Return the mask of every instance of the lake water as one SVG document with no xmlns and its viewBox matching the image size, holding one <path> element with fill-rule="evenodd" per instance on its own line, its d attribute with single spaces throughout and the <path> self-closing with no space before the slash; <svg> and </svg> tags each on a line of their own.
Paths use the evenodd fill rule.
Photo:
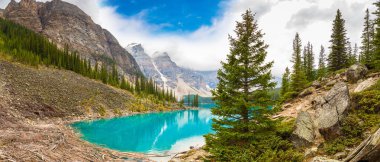
<svg viewBox="0 0 380 162">
<path fill-rule="evenodd" d="M 120 151 L 159 154 L 164 154 L 168 155 L 188 150 L 190 146 L 201 146 L 205 144 L 203 136 L 204 135 L 212 132 L 211 126 L 212 118 L 210 107 L 213 107 L 213 104 L 203 104 L 199 110 L 186 110 L 167 112 L 140 114 L 131 116 L 97 120 L 93 121 L 83 121 L 72 124 L 82 135 L 83 139 L 95 144 L 108 148 Z"/>
</svg>

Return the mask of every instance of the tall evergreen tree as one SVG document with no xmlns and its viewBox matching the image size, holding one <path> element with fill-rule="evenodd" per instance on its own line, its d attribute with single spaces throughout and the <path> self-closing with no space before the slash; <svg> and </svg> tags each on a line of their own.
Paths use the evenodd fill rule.
<svg viewBox="0 0 380 162">
<path fill-rule="evenodd" d="M 282 77 L 282 84 L 280 93 L 282 97 L 283 96 L 288 92 L 290 91 L 290 71 L 288 67 L 286 67 L 285 72 Z"/>
<path fill-rule="evenodd" d="M 306 77 L 308 81 L 313 81 L 315 77 L 314 74 L 314 56 L 313 47 L 311 43 L 309 41 L 306 47 L 305 46 L 304 63 L 304 68 Z"/>
<path fill-rule="evenodd" d="M 325 61 L 326 63 L 326 59 L 325 50 L 324 48 L 321 44 L 321 47 L 319 55 L 318 69 L 318 73 L 317 74 L 319 78 L 327 76 L 326 75 L 327 71 Z"/>
<path fill-rule="evenodd" d="M 293 43 L 293 53 L 292 60 L 291 60 L 293 64 L 293 71 L 291 77 L 291 87 L 292 91 L 297 92 L 301 91 L 304 87 L 306 83 L 306 77 L 304 72 L 302 59 L 301 56 L 301 47 L 302 45 L 300 37 L 298 33 L 297 32 L 294 40 Z"/>
<path fill-rule="evenodd" d="M 374 31 L 373 27 L 374 27 L 373 23 L 371 22 L 369 10 L 367 8 L 366 13 L 366 14 L 364 18 L 364 27 L 361 38 L 362 38 L 361 45 L 360 50 L 361 48 L 360 58 L 360 62 L 369 67 L 372 60 L 372 56 L 374 47 L 373 48 Z"/>
<path fill-rule="evenodd" d="M 372 68 L 380 69 L 380 1 L 378 1 L 373 4 L 376 6 L 376 10 L 374 13 L 376 17 L 374 21 L 374 28 L 375 32 L 373 42 L 373 48 L 374 48 L 372 57 L 370 63 L 370 67 Z"/>
<path fill-rule="evenodd" d="M 357 63 L 357 58 L 358 48 L 356 43 L 352 49 L 351 43 L 349 43 L 348 46 L 348 64 L 349 66 Z"/>
<path fill-rule="evenodd" d="M 275 87 L 275 83 L 270 81 L 272 78 L 270 69 L 274 62 L 265 63 L 265 59 L 267 54 L 266 50 L 268 46 L 263 39 L 263 34 L 259 28 L 252 12 L 248 9 L 242 16 L 243 22 L 237 22 L 235 31 L 236 38 L 230 36 L 230 52 L 227 56 L 227 61 L 222 63 L 222 68 L 218 72 L 218 76 L 219 82 L 216 89 L 212 91 L 217 107 L 212 109 L 212 113 L 219 117 L 213 119 L 213 128 L 216 134 L 209 134 L 206 138 L 210 153 L 216 156 L 217 161 L 231 161 L 233 157 L 245 158 L 235 154 L 232 150 L 242 149 L 247 150 L 254 144 L 251 140 L 255 141 L 266 138 L 255 132 L 270 129 L 272 121 L 268 116 L 269 111 L 268 107 L 272 104 L 271 97 L 267 92 Z M 252 159 L 252 157 L 244 157 L 247 159 L 239 159 L 243 161 L 248 159 Z"/>
<path fill-rule="evenodd" d="M 333 22 L 333 26 L 331 38 L 330 42 L 331 44 L 330 49 L 330 53 L 328 57 L 328 67 L 330 71 L 334 71 L 339 70 L 348 66 L 347 45 L 347 41 L 345 25 L 345 21 L 342 17 L 340 10 L 337 10 L 337 13 L 334 21 Z"/>
</svg>

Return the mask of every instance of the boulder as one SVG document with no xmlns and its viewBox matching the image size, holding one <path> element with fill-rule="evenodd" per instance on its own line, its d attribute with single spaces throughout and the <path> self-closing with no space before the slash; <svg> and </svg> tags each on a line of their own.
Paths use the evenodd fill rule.
<svg viewBox="0 0 380 162">
<path fill-rule="evenodd" d="M 351 152 L 350 153 L 344 161 L 347 162 L 368 161 L 369 162 L 378 162 L 380 159 L 380 127 L 376 132 L 363 141 L 360 145 Z"/>
<path fill-rule="evenodd" d="M 326 139 L 334 139 L 340 135 L 340 122 L 345 115 L 350 106 L 350 99 L 348 85 L 342 82 L 338 82 L 340 83 L 335 84 L 333 88 L 323 97 L 322 96 L 318 96 L 312 101 L 313 107 L 316 111 L 316 126 L 321 134 Z"/>
<path fill-rule="evenodd" d="M 326 86 L 330 87 L 336 84 L 338 82 L 335 80 L 331 80 L 327 82 Z"/>
<path fill-rule="evenodd" d="M 331 159 L 329 159 L 325 157 L 323 157 L 317 156 L 319 157 L 314 157 L 311 162 L 340 162 L 342 161 Z"/>
<path fill-rule="evenodd" d="M 337 159 L 341 160 L 348 155 L 347 154 L 346 152 L 337 152 L 339 153 L 334 154 L 334 158 Z"/>
<path fill-rule="evenodd" d="M 348 69 L 346 73 L 347 81 L 350 83 L 355 83 L 359 80 L 365 77 L 366 73 L 367 75 L 368 70 L 364 65 L 356 64 L 354 65 L 353 65 Z"/>
<path fill-rule="evenodd" d="M 315 137 L 314 130 L 313 122 L 309 113 L 307 112 L 300 112 L 297 117 L 295 125 L 295 129 L 292 134 L 291 137 L 291 139 L 293 143 L 296 147 L 302 147 L 311 145 L 313 142 Z"/>
<path fill-rule="evenodd" d="M 365 80 L 364 81 L 359 83 L 357 87 L 355 88 L 354 92 L 360 92 L 370 87 L 375 84 L 377 80 L 373 78 L 369 78 Z"/>
<path fill-rule="evenodd" d="M 302 91 L 299 95 L 299 97 L 303 97 L 307 96 L 311 94 L 315 91 L 315 88 L 311 87 L 308 88 Z"/>
</svg>

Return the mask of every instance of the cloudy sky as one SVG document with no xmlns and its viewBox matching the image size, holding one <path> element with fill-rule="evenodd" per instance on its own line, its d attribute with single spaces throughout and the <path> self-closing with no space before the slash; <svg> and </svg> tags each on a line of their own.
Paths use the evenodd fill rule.
<svg viewBox="0 0 380 162">
<path fill-rule="evenodd" d="M 94 21 L 110 31 L 117 37 L 122 46 L 126 46 L 131 43 L 141 43 L 149 54 L 159 51 L 167 51 L 174 61 L 181 66 L 197 70 L 217 70 L 220 66 L 220 61 L 224 60 L 229 51 L 228 34 L 233 34 L 235 22 L 240 20 L 240 16 L 245 10 L 250 9 L 255 12 L 260 28 L 267 34 L 263 37 L 269 45 L 267 61 L 274 60 L 273 74 L 279 78 L 287 66 L 291 66 L 290 61 L 292 50 L 292 41 L 296 32 L 299 32 L 304 44 L 310 41 L 314 46 L 316 58 L 321 45 L 328 47 L 331 33 L 332 21 L 335 16 L 337 8 L 341 10 L 346 21 L 346 27 L 351 43 L 360 43 L 364 12 L 368 8 L 373 11 L 372 3 L 376 0 L 195 0 L 79 0 L 64 0 L 78 6 L 92 17 Z M 0 7 L 4 8 L 11 0 L 0 0 Z"/>
</svg>

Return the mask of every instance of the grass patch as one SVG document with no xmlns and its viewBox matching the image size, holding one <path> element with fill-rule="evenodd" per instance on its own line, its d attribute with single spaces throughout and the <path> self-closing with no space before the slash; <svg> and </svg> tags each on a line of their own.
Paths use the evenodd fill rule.
<svg viewBox="0 0 380 162">
<path fill-rule="evenodd" d="M 106 114 L 106 110 L 104 106 L 100 106 L 100 108 L 98 110 L 99 115 L 101 116 L 105 116 Z"/>
</svg>

